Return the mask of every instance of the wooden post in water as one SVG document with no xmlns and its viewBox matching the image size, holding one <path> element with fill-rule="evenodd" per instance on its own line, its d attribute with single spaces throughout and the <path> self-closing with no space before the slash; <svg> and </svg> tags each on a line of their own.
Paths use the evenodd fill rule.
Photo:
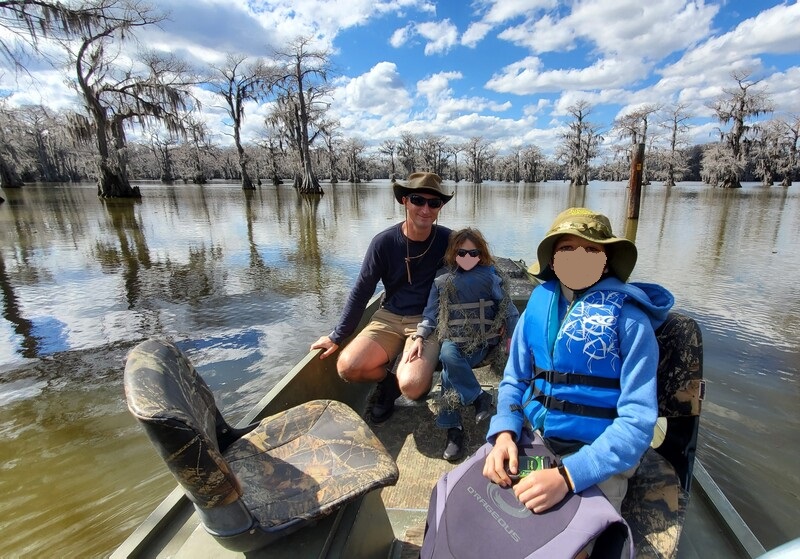
<svg viewBox="0 0 800 559">
<path fill-rule="evenodd" d="M 625 224 L 625 238 L 635 243 L 638 229 L 638 219 L 626 219 Z"/>
<path fill-rule="evenodd" d="M 639 143 L 635 152 L 634 152 L 631 164 L 631 170 L 629 184 L 630 194 L 629 192 L 627 219 L 638 219 L 639 215 L 643 170 L 644 156 L 644 151 L 645 147 L 644 143 Z"/>
</svg>

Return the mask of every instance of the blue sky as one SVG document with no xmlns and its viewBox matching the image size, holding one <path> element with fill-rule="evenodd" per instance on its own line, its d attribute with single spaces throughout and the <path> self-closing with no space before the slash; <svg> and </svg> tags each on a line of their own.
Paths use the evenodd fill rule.
<svg viewBox="0 0 800 559">
<path fill-rule="evenodd" d="M 458 0 L 160 0 L 158 7 L 170 13 L 163 26 L 138 33 L 143 45 L 180 54 L 198 65 L 221 61 L 227 52 L 259 57 L 299 35 L 315 35 L 322 47 L 330 49 L 335 67 L 332 113 L 340 120 L 342 136 L 359 138 L 372 146 L 406 132 L 440 135 L 454 142 L 478 136 L 493 143 L 499 152 L 534 143 L 550 154 L 558 143 L 569 106 L 582 99 L 593 105 L 590 120 L 607 131 L 617 117 L 648 103 L 667 106 L 681 101 L 694 116 L 689 138 L 692 143 L 713 141 L 717 126 L 707 105 L 734 84 L 730 72 L 748 70 L 771 95 L 776 116 L 800 115 L 800 6 L 797 1 L 751 0 L 690 1 L 684 0 L 475 0 L 471 2 Z M 76 105 L 59 71 L 41 69 L 33 86 L 4 74 L 0 86 L 13 90 L 11 104 L 42 103 L 58 108 Z M 219 101 L 201 90 L 205 117 L 220 143 L 230 142 Z M 268 105 L 248 106 L 244 138 L 258 139 Z"/>
</svg>

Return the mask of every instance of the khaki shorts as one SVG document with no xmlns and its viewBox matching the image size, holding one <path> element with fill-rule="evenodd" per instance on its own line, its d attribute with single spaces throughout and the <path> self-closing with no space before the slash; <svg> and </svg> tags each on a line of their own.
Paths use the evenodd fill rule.
<svg viewBox="0 0 800 559">
<path fill-rule="evenodd" d="M 636 466 L 626 471 L 614 475 L 604 481 L 597 484 L 597 486 L 616 510 L 619 513 L 621 513 L 621 505 L 627 492 L 629 479 L 634 475 L 638 467 L 638 463 Z M 583 550 L 590 556 L 596 540 L 593 540 L 587 544 Z"/>
<path fill-rule="evenodd" d="M 639 462 L 636 465 L 628 470 L 612 475 L 611 477 L 597 484 L 597 486 L 614 507 L 618 513 L 621 512 L 621 505 L 627 492 L 628 485 L 628 481 L 635 473 L 638 468 Z M 569 456 L 571 453 L 562 455 L 562 458 Z"/>
<path fill-rule="evenodd" d="M 638 463 L 636 466 L 626 471 L 614 475 L 604 481 L 597 484 L 597 486 L 611 503 L 619 513 L 621 510 L 621 505 L 627 492 L 628 484 L 629 479 L 634 475 L 638 467 Z"/>
<path fill-rule="evenodd" d="M 422 320 L 422 315 L 403 316 L 395 314 L 382 308 L 376 311 L 368 324 L 358 335 L 366 337 L 374 341 L 383 348 L 388 357 L 388 361 L 392 362 L 401 351 L 405 352 L 411 343 L 410 336 L 417 331 L 417 326 Z M 434 334 L 425 340 L 423 348 L 423 358 L 432 363 L 438 362 L 439 346 Z"/>
</svg>

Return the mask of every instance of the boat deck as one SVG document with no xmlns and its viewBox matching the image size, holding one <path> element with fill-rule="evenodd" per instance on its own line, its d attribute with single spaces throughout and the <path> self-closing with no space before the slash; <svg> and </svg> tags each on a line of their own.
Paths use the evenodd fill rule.
<svg viewBox="0 0 800 559">
<path fill-rule="evenodd" d="M 446 431 L 435 426 L 434 403 L 440 388 L 436 384 L 424 401 L 412 402 L 402 397 L 397 400 L 394 414 L 386 423 L 370 426 L 397 462 L 401 473 L 400 478 L 395 486 L 383 488 L 380 493 L 394 530 L 396 541 L 392 559 L 418 558 L 423 537 L 429 497 L 438 479 L 455 465 L 441 458 L 445 445 Z M 475 425 L 474 410 L 469 406 L 462 410 L 464 429 L 465 458 L 484 444 L 488 421 Z M 487 366 L 476 369 L 476 374 L 484 388 L 496 397 L 496 388 L 499 378 Z"/>
<path fill-rule="evenodd" d="M 425 400 L 414 402 L 399 398 L 391 419 L 380 425 L 371 424 L 372 429 L 398 463 L 401 475 L 396 485 L 379 490 L 395 539 L 388 559 L 418 559 L 423 538 L 429 497 L 440 476 L 453 468 L 454 464 L 441 459 L 445 440 L 445 432 L 435 426 L 433 410 L 434 399 L 438 389 L 437 384 Z M 165 544 L 156 546 L 160 551 L 141 555 L 177 559 L 218 559 L 266 557 L 286 559 L 307 556 L 300 552 L 308 545 L 309 532 L 300 531 L 288 537 L 285 545 L 278 549 L 271 547 L 260 551 L 244 554 L 229 551 L 216 544 L 202 528 L 194 511 L 184 503 L 179 514 L 178 532 L 167 532 L 159 535 Z M 747 553 L 736 544 L 729 531 L 724 528 L 715 509 L 696 481 L 695 481 L 677 554 L 678 559 L 724 559 L 749 558 L 756 555 Z M 462 413 L 465 431 L 465 458 L 483 445 L 487 424 L 475 425 L 473 408 L 467 407 Z M 482 367 L 475 370 L 481 384 L 496 397 L 496 388 L 499 378 L 489 367 Z M 170 500 L 183 499 L 178 489 L 165 503 L 168 508 Z M 122 552 L 114 556 L 128 556 Z"/>
</svg>

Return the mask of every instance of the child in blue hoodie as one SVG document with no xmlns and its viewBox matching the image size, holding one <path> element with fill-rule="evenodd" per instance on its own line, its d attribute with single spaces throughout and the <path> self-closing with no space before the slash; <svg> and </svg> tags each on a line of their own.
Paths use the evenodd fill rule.
<svg viewBox="0 0 800 559">
<path fill-rule="evenodd" d="M 563 462 L 558 468 L 542 469 L 522 478 L 513 488 L 518 499 L 537 514 L 557 505 L 570 491 L 579 492 L 596 484 L 619 512 L 629 480 L 650 442 L 657 417 L 656 380 L 659 352 L 654 330 L 665 320 L 675 299 L 665 288 L 652 284 L 626 283 L 636 263 L 637 251 L 633 242 L 613 235 L 608 217 L 584 208 L 571 208 L 559 214 L 537 249 L 538 270 L 533 273 L 545 282 L 534 290 L 511 340 L 510 354 L 499 389 L 497 408 L 486 437 L 493 447 L 485 462 L 483 475 L 504 488 L 513 485 L 509 473 L 518 473 L 518 444 L 526 418 Z"/>
</svg>

